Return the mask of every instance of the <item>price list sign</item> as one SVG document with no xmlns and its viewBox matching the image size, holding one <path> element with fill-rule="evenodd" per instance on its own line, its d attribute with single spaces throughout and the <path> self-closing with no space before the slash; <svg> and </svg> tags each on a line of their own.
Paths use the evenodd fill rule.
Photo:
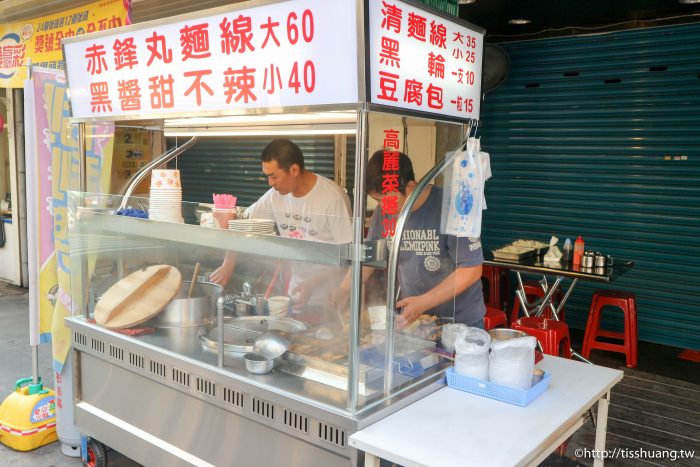
<svg viewBox="0 0 700 467">
<path fill-rule="evenodd" d="M 115 34 L 90 35 L 64 40 L 64 53 L 70 89 L 72 113 L 77 118 L 100 118 L 119 116 L 153 116 L 201 113 L 255 108 L 356 103 L 358 98 L 356 3 L 348 0 L 296 0 L 196 17 L 169 24 L 147 23 L 135 25 Z"/>
<path fill-rule="evenodd" d="M 483 33 L 479 32 L 408 3 L 397 0 L 369 0 L 369 42 L 370 102 L 378 104 L 464 119 L 479 119 L 483 48 Z"/>
</svg>

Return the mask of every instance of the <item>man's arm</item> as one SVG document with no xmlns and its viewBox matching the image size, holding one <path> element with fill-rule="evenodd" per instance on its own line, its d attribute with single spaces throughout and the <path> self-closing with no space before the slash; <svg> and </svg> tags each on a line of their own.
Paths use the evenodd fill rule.
<svg viewBox="0 0 700 467">
<path fill-rule="evenodd" d="M 340 286 L 331 292 L 330 296 L 330 300 L 332 304 L 338 307 L 345 305 L 349 298 L 351 279 L 351 271 L 349 270 L 345 276 Z M 375 268 L 363 266 L 361 275 L 363 284 L 367 282 L 374 272 Z"/>
<path fill-rule="evenodd" d="M 415 296 L 407 297 L 397 302 L 396 307 L 404 309 L 396 323 L 399 328 L 407 326 L 414 322 L 420 315 L 452 299 L 466 290 L 477 281 L 481 279 L 482 271 L 482 266 L 481 264 L 474 266 L 457 268 L 435 287 L 423 294 Z"/>
<path fill-rule="evenodd" d="M 235 252 L 228 251 L 225 256 L 224 260 L 221 266 L 211 273 L 209 278 L 210 282 L 216 283 L 224 288 L 231 278 L 235 269 L 237 256 Z"/>
</svg>

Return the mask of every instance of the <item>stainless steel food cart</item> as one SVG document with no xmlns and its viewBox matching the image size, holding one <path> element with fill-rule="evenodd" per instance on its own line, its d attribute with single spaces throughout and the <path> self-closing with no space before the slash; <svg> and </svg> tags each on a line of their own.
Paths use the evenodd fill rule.
<svg viewBox="0 0 700 467">
<path fill-rule="evenodd" d="M 384 117 L 398 118 L 403 131 L 428 127 L 433 137 L 430 158 L 435 162 L 397 217 L 394 239 L 400 239 L 409 210 L 424 187 L 449 168 L 479 112 L 483 31 L 413 1 L 335 0 L 326 2 L 296 1 L 251 1 L 187 16 L 64 40 L 64 45 L 74 121 L 83 139 L 86 126 L 108 120 L 134 122 L 144 119 L 169 118 L 164 127 L 178 127 L 183 134 L 206 134 L 206 130 L 232 128 L 229 117 L 240 117 L 247 128 L 272 126 L 279 115 L 301 115 L 302 121 L 292 126 L 326 131 L 332 134 L 339 121 L 356 135 L 352 216 L 345 220 L 352 230 L 352 242 L 339 244 L 213 229 L 194 225 L 114 215 L 115 210 L 136 201 L 127 194 L 123 196 L 72 192 L 69 203 L 72 295 L 77 314 L 67 320 L 72 335 L 76 424 L 82 432 L 147 465 L 358 465 L 360 457 L 347 441 L 350 434 L 442 387 L 447 361 L 436 352 L 434 340 L 394 330 L 398 241 L 365 242 L 364 235 L 366 201 L 365 164 L 371 151 L 386 146 Z M 324 267 L 330 277 L 351 274 L 350 306 L 345 310 L 289 310 L 288 319 L 302 325 L 297 349 L 292 348 L 270 373 L 258 375 L 247 372 L 240 351 L 222 335 L 237 317 L 225 308 L 234 298 L 224 294 L 209 320 L 190 326 L 155 326 L 155 333 L 135 336 L 109 330 L 92 321 L 93 309 L 103 293 L 127 273 L 152 264 L 174 264 L 186 278 L 196 260 L 222 258 L 227 251 L 237 252 L 243 262 L 258 263 L 270 259 L 289 267 Z M 148 42 L 152 60 L 167 58 L 167 48 L 156 54 L 156 39 L 174 30 L 188 56 L 184 68 L 209 52 L 202 50 L 202 35 L 188 43 L 188 33 L 202 31 L 202 24 L 223 28 L 235 21 L 251 19 L 261 25 L 286 24 L 286 36 L 278 35 L 284 46 L 304 41 L 328 48 L 334 57 L 304 50 L 297 51 L 302 60 L 289 62 L 291 97 L 247 102 L 239 82 L 222 81 L 239 93 L 221 104 L 202 102 L 214 85 L 186 90 L 171 82 L 175 97 L 190 96 L 167 109 L 164 93 L 154 96 L 166 73 L 178 71 L 165 65 L 149 81 L 150 109 L 129 107 L 135 100 L 122 100 L 126 78 L 139 80 L 138 66 L 120 75 L 114 68 L 124 68 L 125 56 L 116 51 Z M 368 264 L 386 271 L 387 330 L 372 330 L 363 319 L 362 268 Z M 442 55 L 419 49 L 422 90 L 408 74 L 421 42 L 438 48 Z M 408 16 L 428 27 L 421 38 Z M 339 73 L 335 59 L 348 64 L 349 73 Z M 246 34 L 242 33 L 234 51 L 243 51 Z M 139 50 L 130 63 L 147 62 Z M 398 70 L 398 44 L 406 51 Z M 271 116 L 271 120 L 251 123 L 260 114 Z M 270 324 L 272 317 L 258 316 L 251 319 Z M 451 83 L 438 88 L 431 78 Z M 349 36 L 351 55 L 343 54 Z M 86 161 L 83 153 L 81 163 L 82 182 Z M 200 123 L 194 117 L 214 118 Z"/>
</svg>

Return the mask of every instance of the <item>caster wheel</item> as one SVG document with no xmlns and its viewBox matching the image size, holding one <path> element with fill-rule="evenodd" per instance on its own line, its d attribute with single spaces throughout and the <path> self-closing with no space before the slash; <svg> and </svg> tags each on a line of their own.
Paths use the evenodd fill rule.
<svg viewBox="0 0 700 467">
<path fill-rule="evenodd" d="M 83 464 L 87 467 L 107 467 L 107 455 L 105 446 L 101 443 L 93 439 L 89 438 L 87 444 L 87 462 Z"/>
</svg>

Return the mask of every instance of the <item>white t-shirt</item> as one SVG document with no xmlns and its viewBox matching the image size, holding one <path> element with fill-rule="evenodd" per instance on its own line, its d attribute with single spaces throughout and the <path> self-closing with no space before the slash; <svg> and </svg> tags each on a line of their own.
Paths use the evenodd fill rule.
<svg viewBox="0 0 700 467">
<path fill-rule="evenodd" d="M 282 237 L 323 242 L 343 244 L 352 242 L 352 228 L 350 202 L 346 193 L 334 182 L 316 173 L 316 181 L 310 192 L 299 198 L 290 193 L 283 196 L 272 187 L 261 198 L 248 208 L 248 213 L 251 218 L 262 218 L 274 220 Z M 290 292 L 300 283 L 322 274 L 328 274 L 329 278 L 337 276 L 343 278 L 340 268 L 309 263 L 295 262 L 292 266 L 292 276 L 289 288 Z M 338 285 L 335 280 L 327 280 L 314 287 L 309 304 L 320 304 L 326 300 L 328 293 Z"/>
</svg>

